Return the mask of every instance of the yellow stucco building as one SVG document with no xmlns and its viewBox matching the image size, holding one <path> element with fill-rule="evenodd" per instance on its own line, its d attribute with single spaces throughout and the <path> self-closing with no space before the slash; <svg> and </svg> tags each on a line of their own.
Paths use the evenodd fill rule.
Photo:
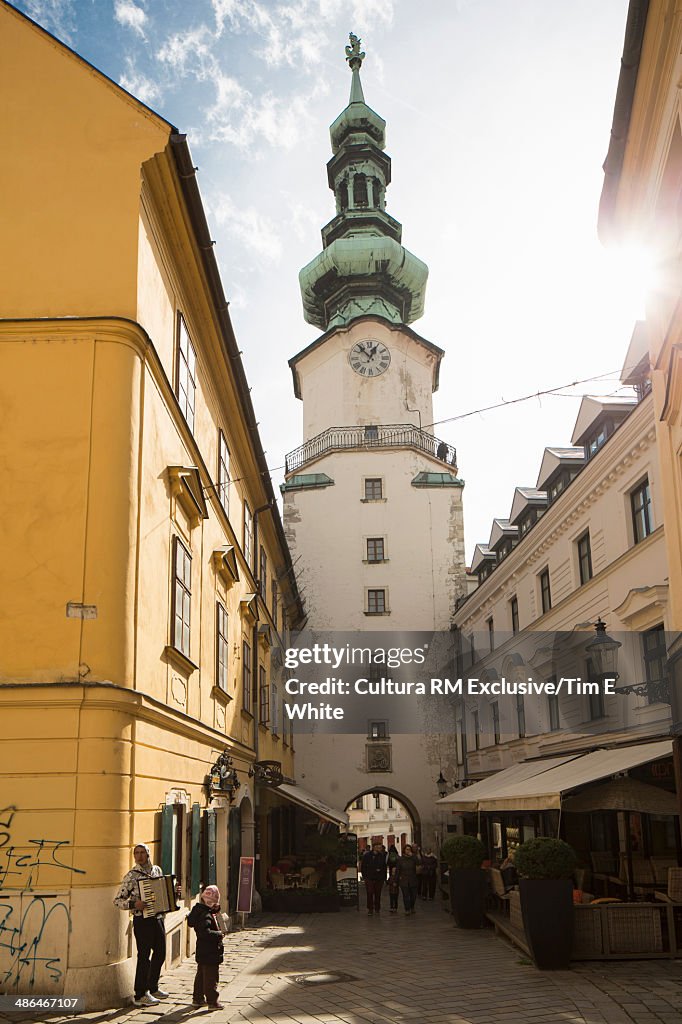
<svg viewBox="0 0 682 1024">
<path fill-rule="evenodd" d="M 302 611 L 185 136 L 7 4 L 0 2 L 6 147 L 0 175 L 3 204 L 3 280 L 0 292 L 0 432 L 4 486 L 0 682 L 0 917 L 6 941 L 0 947 L 0 991 L 84 993 L 91 1006 L 111 1004 L 131 994 L 134 949 L 127 916 L 111 904 L 115 889 L 130 865 L 133 843 L 150 842 L 157 862 L 182 881 L 186 904 L 204 880 L 233 891 L 239 853 L 254 853 L 256 792 L 249 770 L 255 761 L 278 760 L 285 776 L 293 777 L 293 744 L 269 684 L 272 658 Z M 167 916 L 168 964 L 187 954 L 185 907 Z M 234 790 L 208 794 L 204 778 L 223 752 L 232 758 Z"/>
</svg>

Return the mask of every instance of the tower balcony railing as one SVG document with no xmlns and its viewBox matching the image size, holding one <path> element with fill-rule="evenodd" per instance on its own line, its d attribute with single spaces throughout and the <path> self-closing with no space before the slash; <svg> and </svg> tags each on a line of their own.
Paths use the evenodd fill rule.
<svg viewBox="0 0 682 1024">
<path fill-rule="evenodd" d="M 450 445 L 422 429 L 411 424 L 397 424 L 393 425 L 378 425 L 331 427 L 307 441 L 298 448 L 286 456 L 286 473 L 292 473 L 318 458 L 334 451 L 351 450 L 378 450 L 396 448 L 408 448 L 419 451 L 437 459 L 456 473 L 457 467 L 456 449 Z"/>
</svg>

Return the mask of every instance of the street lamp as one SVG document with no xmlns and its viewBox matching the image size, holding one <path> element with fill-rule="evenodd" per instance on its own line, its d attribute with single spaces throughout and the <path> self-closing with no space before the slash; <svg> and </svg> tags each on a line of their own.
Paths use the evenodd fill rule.
<svg viewBox="0 0 682 1024">
<path fill-rule="evenodd" d="M 606 633 L 606 624 L 600 617 L 594 625 L 596 635 L 585 647 L 585 651 L 592 660 L 600 678 L 608 678 L 616 681 L 619 677 L 617 670 L 618 651 L 622 645 L 619 641 L 615 640 Z"/>
<path fill-rule="evenodd" d="M 438 779 L 436 781 L 437 786 L 438 794 L 440 798 L 444 798 L 447 794 L 447 789 L 448 785 L 447 781 L 444 777 L 441 768 Z"/>
</svg>

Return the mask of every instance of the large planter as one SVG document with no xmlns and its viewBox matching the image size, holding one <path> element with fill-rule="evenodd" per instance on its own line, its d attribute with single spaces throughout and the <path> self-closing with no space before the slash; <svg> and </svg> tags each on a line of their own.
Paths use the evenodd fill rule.
<svg viewBox="0 0 682 1024">
<path fill-rule="evenodd" d="M 483 927 L 485 916 L 485 873 L 479 868 L 449 868 L 449 877 L 450 907 L 457 927 L 468 929 L 477 929 Z"/>
<path fill-rule="evenodd" d="M 535 964 L 539 969 L 548 970 L 568 969 L 570 965 L 574 923 L 573 902 L 573 883 L 571 879 L 521 879 L 519 885 L 525 935 Z"/>
</svg>

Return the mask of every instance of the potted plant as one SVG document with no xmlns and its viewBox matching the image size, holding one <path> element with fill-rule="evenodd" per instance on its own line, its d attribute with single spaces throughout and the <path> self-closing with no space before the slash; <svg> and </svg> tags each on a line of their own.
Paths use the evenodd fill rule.
<svg viewBox="0 0 682 1024">
<path fill-rule="evenodd" d="M 451 911 L 458 927 L 471 929 L 482 927 L 484 922 L 485 894 L 485 875 L 481 867 L 486 852 L 481 841 L 474 836 L 456 835 L 445 840 L 441 850 L 441 857 L 448 865 L 448 873 Z"/>
<path fill-rule="evenodd" d="M 520 879 L 519 883 L 521 907 L 526 937 L 536 966 L 540 969 L 568 969 L 570 965 L 574 920 L 572 895 L 573 885 L 572 876 L 577 864 L 577 857 L 572 847 L 562 840 L 549 838 L 535 838 L 527 841 L 517 848 L 514 862 Z"/>
</svg>

